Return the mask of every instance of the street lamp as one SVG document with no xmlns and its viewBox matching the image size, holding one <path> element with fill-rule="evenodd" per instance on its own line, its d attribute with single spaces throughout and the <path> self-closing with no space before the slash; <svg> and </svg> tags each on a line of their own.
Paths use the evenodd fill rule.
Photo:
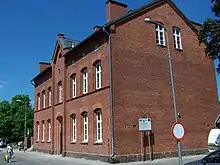
<svg viewBox="0 0 220 165">
<path fill-rule="evenodd" d="M 145 21 L 147 23 L 153 24 L 157 25 L 158 24 L 162 26 L 164 28 L 166 35 L 167 48 L 168 54 L 169 67 L 170 71 L 171 85 L 172 89 L 173 105 L 174 110 L 175 122 L 178 122 L 178 117 L 176 107 L 176 99 L 175 95 L 174 80 L 173 72 L 172 67 L 171 55 L 170 50 L 169 43 L 168 32 L 165 26 L 162 24 L 158 22 L 154 21 L 150 18 L 145 18 L 144 22 Z M 179 139 L 177 142 L 179 161 L 179 165 L 182 165 L 182 160 L 181 149 L 181 145 Z"/>
<path fill-rule="evenodd" d="M 24 125 L 24 153 L 25 151 L 25 145 L 26 131 L 26 108 L 24 108 L 25 112 L 24 111 L 25 115 L 24 120 L 25 120 Z M 18 99 L 17 101 L 16 99 L 16 102 L 20 102 L 22 101 Z"/>
</svg>

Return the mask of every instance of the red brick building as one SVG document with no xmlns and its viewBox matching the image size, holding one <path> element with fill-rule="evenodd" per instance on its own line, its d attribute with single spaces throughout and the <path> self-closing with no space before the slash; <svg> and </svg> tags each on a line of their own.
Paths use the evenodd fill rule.
<svg viewBox="0 0 220 165">
<path fill-rule="evenodd" d="M 34 125 L 35 129 L 34 144 L 36 150 L 56 154 L 62 154 L 66 156 L 84 157 L 112 162 L 116 162 L 140 160 L 140 156 L 143 151 L 140 134 L 138 127 L 138 118 L 143 117 L 152 117 L 152 138 L 155 142 L 152 146 L 154 157 L 170 155 L 176 152 L 176 142 L 171 134 L 171 127 L 174 122 L 174 117 L 169 69 L 165 31 L 161 23 L 165 26 L 168 31 L 173 66 L 174 80 L 176 95 L 177 110 L 181 117 L 180 122 L 184 124 L 187 133 L 181 144 L 184 153 L 190 153 L 207 149 L 207 138 L 209 130 L 213 127 L 218 111 L 217 91 L 213 62 L 205 57 L 204 50 L 204 45 L 199 45 L 198 36 L 199 24 L 188 20 L 171 0 L 156 0 L 137 9 L 128 12 L 127 5 L 112 0 L 108 0 L 106 4 L 107 10 L 107 23 L 102 26 L 95 26 L 93 33 L 84 40 L 80 42 L 65 38 L 63 34 L 59 34 L 51 63 L 40 63 L 40 72 L 33 80 L 35 84 L 35 106 Z M 144 18 L 151 18 L 160 23 L 156 25 L 146 23 Z"/>
</svg>

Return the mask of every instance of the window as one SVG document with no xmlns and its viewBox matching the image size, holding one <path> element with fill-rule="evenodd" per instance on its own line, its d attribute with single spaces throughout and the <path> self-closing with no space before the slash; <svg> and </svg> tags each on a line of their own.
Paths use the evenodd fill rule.
<svg viewBox="0 0 220 165">
<path fill-rule="evenodd" d="M 43 120 L 42 125 L 42 142 L 46 141 L 45 140 L 45 124 Z"/>
<path fill-rule="evenodd" d="M 86 112 L 83 117 L 83 129 L 84 129 L 83 134 L 84 136 L 83 135 L 83 140 L 84 142 L 88 142 L 88 115 Z"/>
<path fill-rule="evenodd" d="M 83 73 L 83 94 L 86 94 L 88 91 L 88 73 L 86 69 Z"/>
<path fill-rule="evenodd" d="M 165 45 L 165 34 L 164 33 L 165 29 L 164 28 L 161 24 L 157 24 L 156 27 L 156 41 L 158 45 L 166 46 Z"/>
<path fill-rule="evenodd" d="M 37 123 L 37 141 L 41 140 L 40 139 L 40 125 L 41 124 Z"/>
<path fill-rule="evenodd" d="M 58 87 L 59 85 L 59 103 L 63 102 L 62 101 L 62 82 L 59 82 Z"/>
<path fill-rule="evenodd" d="M 46 108 L 46 94 L 44 90 L 43 93 L 43 108 Z"/>
<path fill-rule="evenodd" d="M 73 98 L 76 97 L 76 76 L 73 76 L 72 79 L 72 96 Z"/>
<path fill-rule="evenodd" d="M 40 110 L 41 109 L 40 105 L 41 107 L 41 101 L 40 94 L 38 94 L 37 97 L 38 98 L 37 101 L 38 102 L 37 109 Z"/>
<path fill-rule="evenodd" d="M 96 130 L 97 142 L 102 142 L 102 116 L 101 111 L 97 111 L 96 114 L 96 121 L 97 125 L 96 126 Z"/>
<path fill-rule="evenodd" d="M 174 45 L 175 49 L 178 49 L 182 50 L 182 46 L 181 37 L 180 29 L 175 27 L 174 26 L 173 31 Z"/>
<path fill-rule="evenodd" d="M 48 96 L 49 94 L 49 99 L 48 102 L 49 100 L 48 105 L 51 106 L 52 102 L 52 92 L 50 87 L 49 89 Z"/>
<path fill-rule="evenodd" d="M 101 63 L 98 63 L 96 66 L 96 89 L 100 89 L 102 85 L 101 82 L 102 84 L 101 80 L 102 78 L 101 71 Z"/>
<path fill-rule="evenodd" d="M 76 142 L 76 116 L 73 116 L 72 119 L 72 142 Z"/>
<path fill-rule="evenodd" d="M 48 142 L 52 141 L 51 140 L 51 123 L 49 119 L 48 121 Z"/>
</svg>

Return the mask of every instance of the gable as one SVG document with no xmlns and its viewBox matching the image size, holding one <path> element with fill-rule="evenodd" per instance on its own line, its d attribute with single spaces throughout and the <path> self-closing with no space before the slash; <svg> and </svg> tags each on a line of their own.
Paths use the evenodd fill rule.
<svg viewBox="0 0 220 165">
<path fill-rule="evenodd" d="M 106 27 L 126 21 L 130 20 L 139 15 L 143 14 L 144 12 L 148 12 L 161 6 L 167 4 L 169 4 L 174 10 L 185 22 L 198 36 L 198 31 L 192 23 L 183 13 L 172 1 L 173 0 L 153 0 L 152 2 L 142 6 L 143 7 L 138 8 L 134 10 L 130 11 L 127 13 L 111 21 L 104 25 Z"/>
<path fill-rule="evenodd" d="M 54 51 L 52 58 L 53 63 L 56 63 L 56 61 L 60 51 L 62 52 L 62 56 L 66 50 L 67 51 L 68 51 L 73 48 L 80 43 L 78 42 L 80 41 L 73 40 L 68 38 L 60 37 L 56 42 L 55 48 Z"/>
</svg>

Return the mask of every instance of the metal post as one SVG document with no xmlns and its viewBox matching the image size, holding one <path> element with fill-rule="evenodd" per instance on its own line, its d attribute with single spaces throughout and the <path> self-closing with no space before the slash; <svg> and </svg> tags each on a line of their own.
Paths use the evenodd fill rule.
<svg viewBox="0 0 220 165">
<path fill-rule="evenodd" d="M 24 151 L 25 153 L 26 141 L 26 108 L 24 108 L 25 112 L 25 116 L 24 129 Z"/>
<path fill-rule="evenodd" d="M 169 63 L 170 75 L 171 80 L 172 92 L 173 102 L 174 112 L 175 118 L 175 122 L 178 122 L 178 119 L 176 107 L 176 102 L 175 93 L 174 82 L 173 77 L 172 64 L 170 52 L 169 41 L 168 36 L 168 32 L 166 28 L 164 26 L 164 28 L 166 32 L 167 47 L 168 51 L 168 59 Z M 182 159 L 181 150 L 181 146 L 180 141 L 177 141 L 178 155 L 178 159 L 179 165 L 182 165 Z"/>
</svg>

